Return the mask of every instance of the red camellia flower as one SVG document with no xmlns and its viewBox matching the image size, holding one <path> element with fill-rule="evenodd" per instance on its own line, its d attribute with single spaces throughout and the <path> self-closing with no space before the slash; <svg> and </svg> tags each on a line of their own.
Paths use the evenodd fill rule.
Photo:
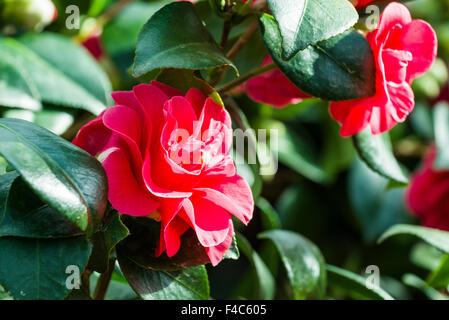
<svg viewBox="0 0 449 320">
<path fill-rule="evenodd" d="M 303 98 L 310 98 L 310 96 L 306 94 L 299 89 L 277 68 L 276 69 L 266 72 L 246 82 L 244 88 L 249 97 L 258 102 L 274 106 L 279 108 L 284 107 L 290 104 L 295 104 L 301 102 Z M 271 57 L 267 56 L 263 63 L 263 66 L 273 62 L 272 61 Z"/>
<path fill-rule="evenodd" d="M 339 122 L 342 126 L 340 134 L 344 137 L 352 136 L 370 126 L 373 134 L 379 134 L 389 130 L 398 123 L 403 122 L 414 108 L 414 95 L 410 85 L 414 79 L 426 72 L 431 66 L 436 58 L 437 48 L 437 40 L 435 32 L 429 24 L 421 20 L 412 20 L 410 13 L 404 5 L 397 3 L 392 3 L 387 6 L 380 19 L 377 29 L 367 35 L 367 39 L 370 44 L 374 54 L 376 65 L 376 93 L 372 97 L 340 102 L 331 102 L 330 111 L 333 118 Z"/>
<path fill-rule="evenodd" d="M 219 263 L 232 242 L 233 231 L 232 214 L 246 224 L 252 219 L 254 204 L 250 188 L 243 178 L 236 174 L 236 167 L 229 153 L 232 143 L 232 129 L 230 116 L 226 110 L 211 98 L 207 98 L 198 89 L 190 89 L 187 94 L 155 81 L 150 84 L 140 84 L 128 92 L 115 92 L 112 96 L 117 105 L 107 109 L 97 118 L 82 128 L 73 143 L 97 157 L 104 167 L 107 174 L 109 186 L 109 199 L 114 208 L 124 215 L 143 216 L 161 217 L 161 233 L 156 255 L 160 255 L 165 251 L 170 258 L 177 253 L 180 247 L 180 236 L 190 228 L 194 230 L 201 245 L 205 247 L 206 252 L 213 266 Z"/>
<path fill-rule="evenodd" d="M 449 231 L 449 170 L 437 170 L 432 167 L 436 156 L 436 149 L 432 148 L 425 159 L 423 168 L 412 177 L 410 187 L 407 192 L 406 197 L 406 201 L 411 210 L 420 217 L 424 226 Z"/>
</svg>

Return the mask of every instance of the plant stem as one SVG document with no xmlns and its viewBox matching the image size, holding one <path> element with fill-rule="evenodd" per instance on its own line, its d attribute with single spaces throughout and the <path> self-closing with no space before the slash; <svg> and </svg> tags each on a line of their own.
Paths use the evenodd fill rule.
<svg viewBox="0 0 449 320">
<path fill-rule="evenodd" d="M 121 0 L 117 2 L 110 6 L 108 10 L 97 18 L 99 25 L 103 26 L 107 23 L 113 19 L 128 5 L 134 1 L 135 0 Z"/>
<path fill-rule="evenodd" d="M 242 84 L 251 79 L 268 71 L 272 70 L 276 68 L 276 64 L 275 63 L 271 63 L 260 68 L 254 70 L 242 76 L 218 89 L 217 92 L 221 95 L 223 95 Z"/>
<path fill-rule="evenodd" d="M 115 263 L 115 259 L 110 259 L 109 262 L 108 267 L 105 273 L 101 274 L 101 275 L 98 280 L 97 284 L 94 291 L 93 298 L 95 300 L 104 300 L 114 269 Z"/>
<path fill-rule="evenodd" d="M 90 294 L 90 277 L 92 273 L 92 272 L 90 269 L 86 268 L 82 274 L 81 277 L 81 285 L 86 291 L 89 296 Z"/>
<path fill-rule="evenodd" d="M 224 23 L 220 45 L 220 49 L 225 50 L 228 40 L 230 32 L 232 28 L 232 22 L 229 20 L 228 20 L 224 22 Z"/>
<path fill-rule="evenodd" d="M 258 27 L 257 21 L 254 21 L 230 49 L 226 56 L 228 59 L 233 60 L 243 48 L 247 43 L 253 34 L 257 31 Z M 215 86 L 220 83 L 223 79 L 227 71 L 227 66 L 219 68 L 213 73 L 208 82 L 213 86 Z M 226 43 L 223 43 L 223 37 L 222 42 L 220 46 L 222 48 L 226 48 Z M 227 37 L 226 40 L 227 43 Z"/>
<path fill-rule="evenodd" d="M 232 47 L 227 54 L 227 58 L 231 60 L 235 60 L 234 59 L 247 43 L 249 40 L 258 29 L 258 21 L 256 20 L 251 23 L 251 24 L 248 28 L 237 41 Z"/>
</svg>

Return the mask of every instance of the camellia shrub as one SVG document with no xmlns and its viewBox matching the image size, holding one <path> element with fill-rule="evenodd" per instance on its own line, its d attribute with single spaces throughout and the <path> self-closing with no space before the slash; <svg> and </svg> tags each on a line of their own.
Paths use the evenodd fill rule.
<svg viewBox="0 0 449 320">
<path fill-rule="evenodd" d="M 267 299 L 449 299 L 449 94 L 447 64 L 449 56 L 449 2 L 428 0 L 405 1 L 367 0 L 268 0 L 128 1 L 2 0 L 0 10 L 0 299 Z"/>
</svg>

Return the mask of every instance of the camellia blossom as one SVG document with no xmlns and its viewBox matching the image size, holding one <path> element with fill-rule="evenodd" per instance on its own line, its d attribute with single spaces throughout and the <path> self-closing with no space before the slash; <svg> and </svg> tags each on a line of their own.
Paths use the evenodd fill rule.
<svg viewBox="0 0 449 320">
<path fill-rule="evenodd" d="M 257 102 L 263 103 L 280 108 L 284 107 L 290 104 L 295 104 L 300 102 L 305 98 L 310 98 L 310 96 L 306 94 L 299 89 L 277 68 L 275 69 L 264 73 L 248 81 L 244 85 L 244 89 L 250 98 Z M 273 62 L 270 56 L 267 56 L 262 65 L 263 66 Z"/>
<path fill-rule="evenodd" d="M 154 81 L 149 84 L 141 84 L 126 92 L 114 92 L 112 96 L 116 105 L 107 109 L 80 130 L 73 143 L 97 157 L 104 167 L 108 178 L 109 188 L 108 198 L 114 208 L 121 213 L 134 216 L 150 216 L 161 220 L 161 233 L 156 255 L 161 255 L 165 250 L 169 257 L 175 256 L 180 247 L 180 236 L 190 228 L 193 229 L 213 265 L 218 264 L 231 244 L 234 230 L 231 215 L 235 216 L 246 225 L 252 218 L 254 203 L 250 188 L 245 180 L 236 174 L 236 167 L 229 153 L 232 143 L 232 129 L 230 116 L 222 106 L 196 89 L 191 89 L 185 94 L 164 84 Z"/>
<path fill-rule="evenodd" d="M 344 137 L 352 136 L 370 126 L 372 134 L 380 134 L 393 128 L 397 123 L 404 122 L 414 107 L 414 94 L 410 86 L 413 80 L 427 71 L 434 62 L 437 52 L 437 38 L 435 32 L 427 22 L 420 20 L 412 20 L 410 13 L 404 5 L 394 2 L 387 6 L 380 18 L 378 28 L 367 35 L 367 39 L 370 44 L 374 54 L 376 67 L 376 91 L 374 96 L 353 100 L 331 103 L 330 110 L 332 117 L 342 125 L 340 133 Z"/>
<path fill-rule="evenodd" d="M 436 157 L 436 148 L 432 148 L 426 157 L 422 168 L 412 177 L 410 186 L 406 194 L 406 201 L 410 209 L 421 219 L 424 226 L 449 231 L 449 170 L 438 170 L 433 168 L 433 164 Z"/>
</svg>

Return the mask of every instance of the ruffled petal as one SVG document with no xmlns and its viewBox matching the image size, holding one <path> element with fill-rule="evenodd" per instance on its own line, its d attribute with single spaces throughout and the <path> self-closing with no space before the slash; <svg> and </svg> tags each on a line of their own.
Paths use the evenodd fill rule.
<svg viewBox="0 0 449 320">
<path fill-rule="evenodd" d="M 121 213 L 136 216 L 145 216 L 151 214 L 158 208 L 158 204 L 144 186 L 140 185 L 133 173 L 130 163 L 129 155 L 124 150 L 117 148 L 112 148 L 104 151 L 99 157 L 106 172 L 109 186 L 108 196 L 109 200 L 114 208 Z"/>
</svg>

